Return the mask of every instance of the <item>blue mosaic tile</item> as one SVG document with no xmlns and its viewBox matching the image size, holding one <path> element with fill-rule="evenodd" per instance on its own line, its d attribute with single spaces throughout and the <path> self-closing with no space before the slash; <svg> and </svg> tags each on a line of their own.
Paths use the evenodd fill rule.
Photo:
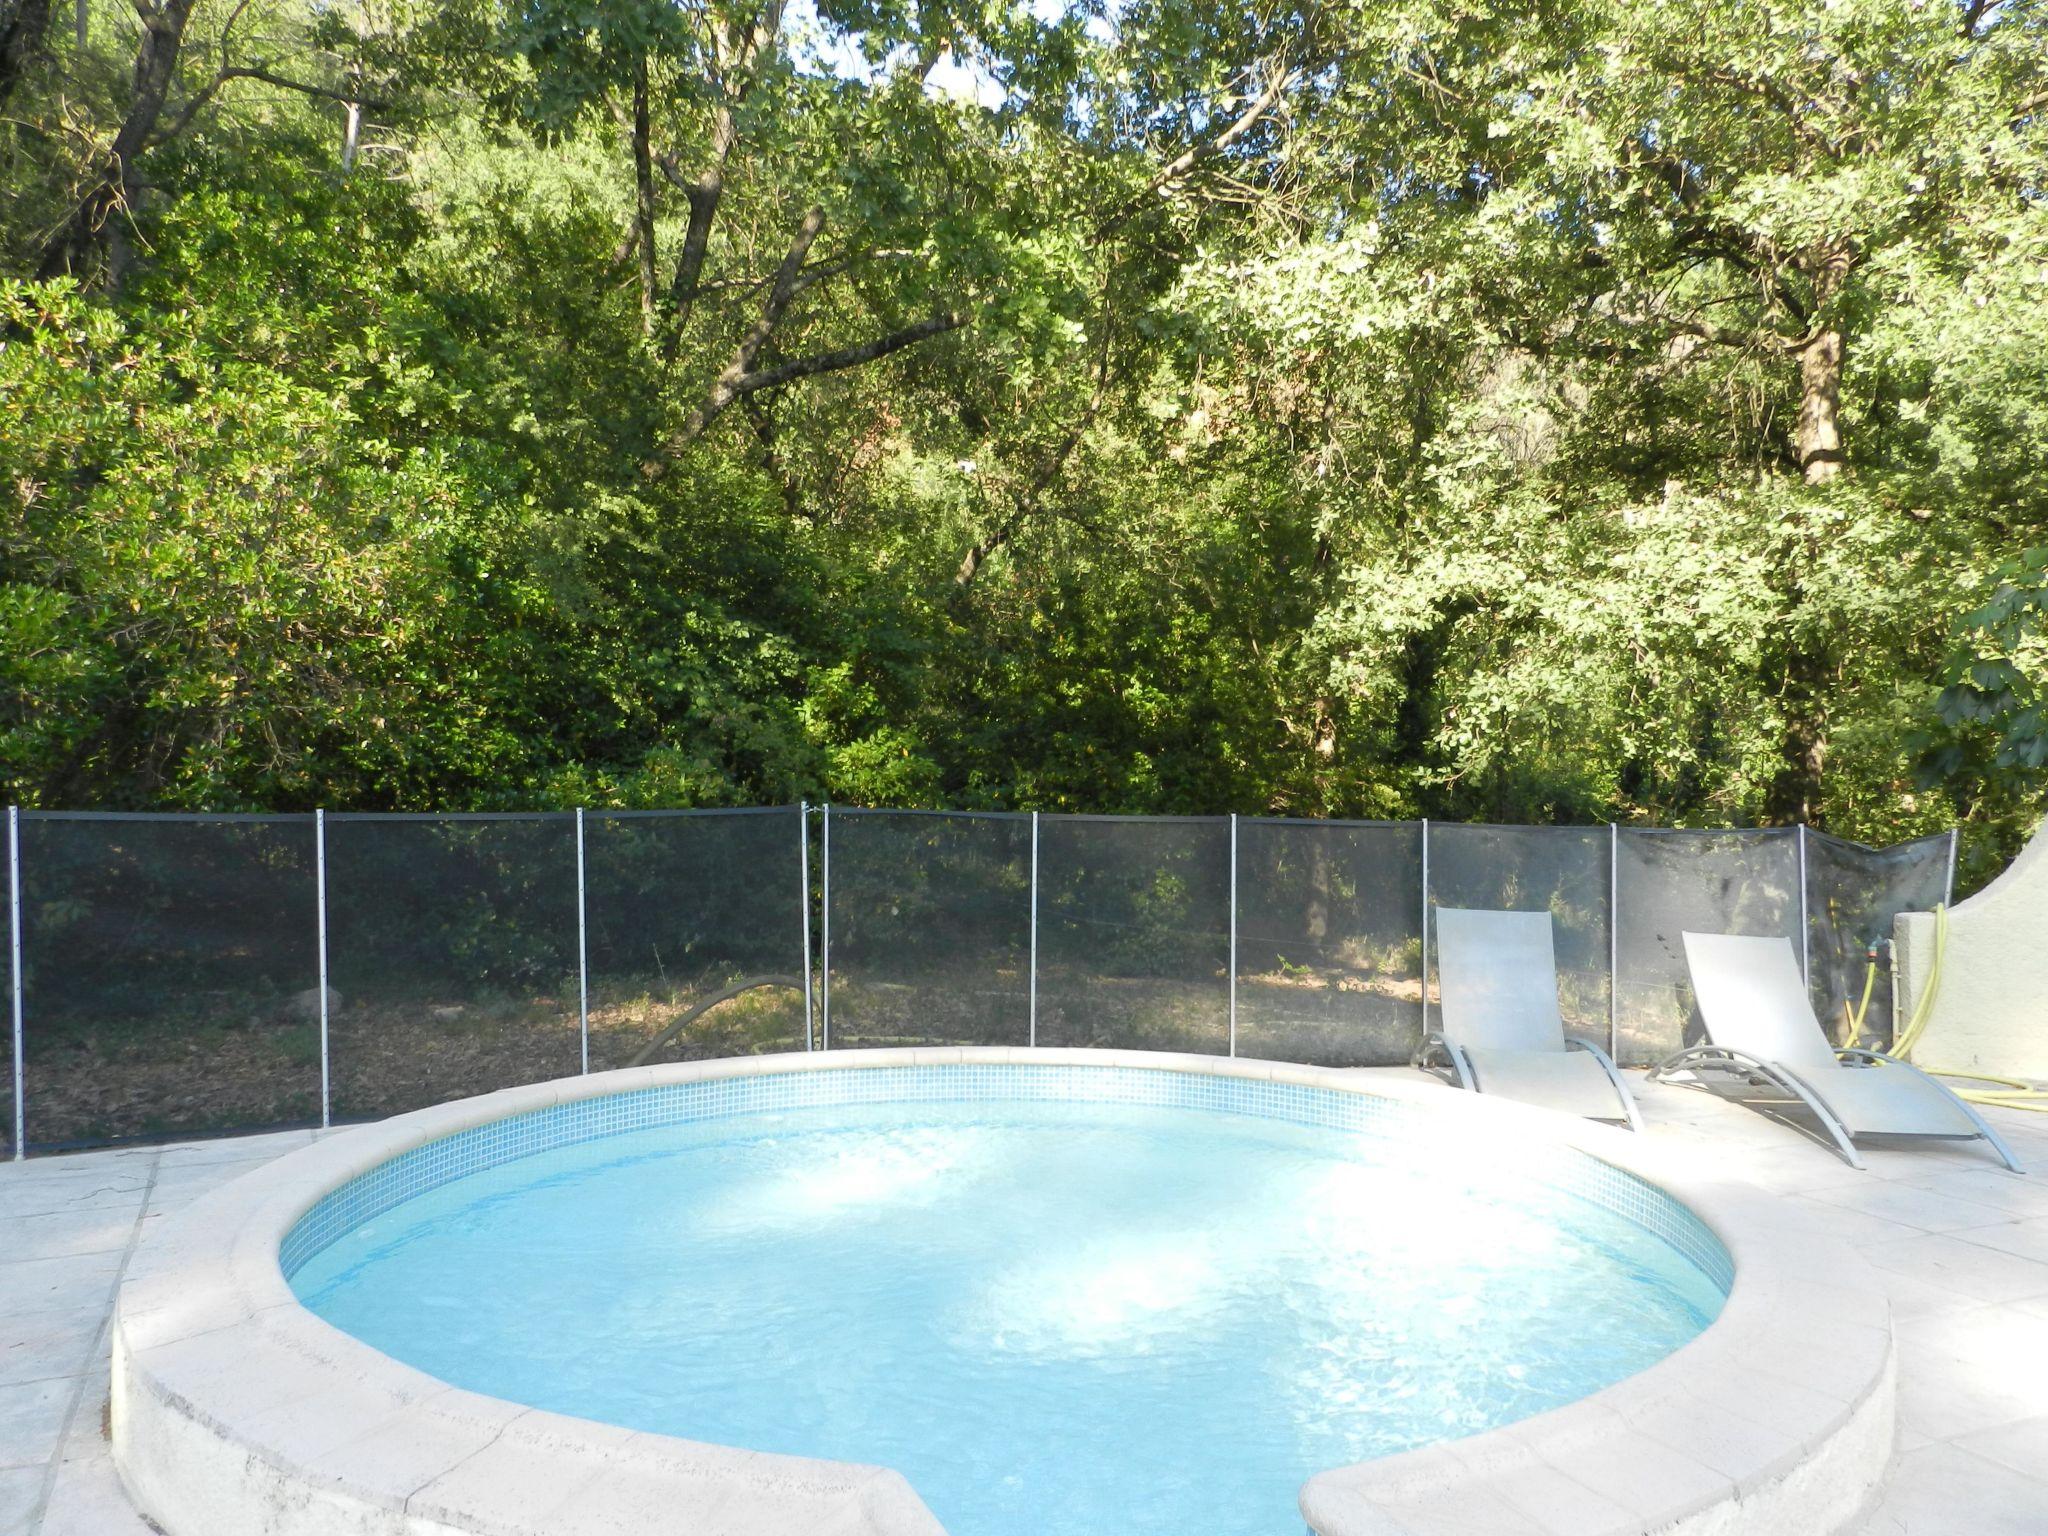
<svg viewBox="0 0 2048 1536">
<path fill-rule="evenodd" d="M 708 1120 L 816 1106 L 1004 1100 L 1116 1103 L 1241 1115 L 1401 1141 L 1410 1153 L 1453 1165 L 1473 1154 L 1469 1137 L 1417 1107 L 1365 1093 L 1162 1068 L 1011 1063 L 962 1063 L 891 1067 L 807 1069 L 684 1082 L 557 1105 L 476 1126 L 401 1153 L 332 1191 L 295 1224 L 280 1247 L 280 1265 L 288 1278 L 341 1235 L 428 1190 L 535 1154 L 628 1132 Z M 1724 1246 L 1690 1210 L 1654 1185 L 1573 1149 L 1518 1143 L 1513 1177 L 1537 1178 L 1650 1231 L 1682 1254 L 1725 1293 L 1733 1282 L 1733 1263 Z"/>
</svg>

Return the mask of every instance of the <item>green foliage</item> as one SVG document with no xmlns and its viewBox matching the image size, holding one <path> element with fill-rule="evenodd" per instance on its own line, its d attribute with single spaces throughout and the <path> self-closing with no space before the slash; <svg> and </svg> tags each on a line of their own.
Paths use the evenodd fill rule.
<svg viewBox="0 0 2048 1536">
<path fill-rule="evenodd" d="M 1964 820 L 1980 866 L 2038 814 L 2048 753 L 2040 635 L 2048 525 L 2048 240 L 2042 22 L 2032 6 L 1491 4 L 1473 0 L 1237 11 L 1175 0 L 1067 9 L 836 2 L 795 15 L 744 3 L 299 8 L 280 0 L 261 18 L 275 76 L 374 99 L 350 168 L 334 97 L 241 78 L 201 102 L 208 71 L 245 41 L 204 4 L 127 228 L 138 263 L 116 297 L 34 280 L 35 253 L 125 110 L 129 36 L 59 44 L 0 124 L 0 621 L 0 765 L 23 803 L 250 807 L 726 804 L 791 798 L 1058 809 L 1746 823 L 1783 815 L 1788 781 L 1813 778 L 1812 813 L 1842 834 L 1881 841 Z M 822 368 L 702 413 L 722 378 L 824 357 L 948 311 L 970 322 L 864 362 Z M 1840 474 L 1816 472 L 1805 420 L 1821 397 L 1802 362 L 1818 336 L 1839 340 Z M 640 287 L 632 116 L 645 73 L 657 293 Z M 669 288 L 706 170 L 723 175 L 699 292 L 680 304 Z M 806 281 L 772 317 L 767 295 L 792 248 Z M 1278 73 L 1283 103 L 1232 125 Z"/>
<path fill-rule="evenodd" d="M 1942 675 L 1943 685 L 1936 702 L 1937 720 L 1917 722 L 1911 738 L 1921 750 L 1922 781 L 1930 783 L 1975 787 L 1981 802 L 1995 807 L 2016 788 L 2039 789 L 2048 773 L 2048 623 L 2048 549 L 2036 548 L 2001 566 L 1990 600 L 1963 619 Z M 2025 826 L 2013 826 L 2007 835 L 2023 835 Z"/>
</svg>

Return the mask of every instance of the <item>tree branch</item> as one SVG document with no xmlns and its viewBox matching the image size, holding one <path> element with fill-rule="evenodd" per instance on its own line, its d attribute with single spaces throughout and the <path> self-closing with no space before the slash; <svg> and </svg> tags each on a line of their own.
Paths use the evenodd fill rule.
<svg viewBox="0 0 2048 1536">
<path fill-rule="evenodd" d="M 1216 133 L 1189 146 L 1160 169 L 1141 192 L 1110 213 L 1097 227 L 1098 238 L 1114 230 L 1158 194 L 1205 162 L 1219 155 L 1262 120 L 1282 98 L 1296 78 L 1292 67 L 1275 67 L 1267 85 L 1230 123 Z"/>
<path fill-rule="evenodd" d="M 969 547 L 958 568 L 954 579 L 957 587 L 968 587 L 989 558 L 1007 546 L 1021 527 L 1041 510 L 1044 494 L 1064 467 L 1097 413 L 1099 395 L 1041 463 L 1031 482 L 1007 515 L 986 536 Z"/>
<path fill-rule="evenodd" d="M 1725 68 L 1707 71 L 1706 79 L 1767 103 L 1776 108 L 1796 137 L 1818 152 L 1831 157 L 1839 153 L 1839 147 L 1810 126 L 1796 104 L 1774 81 Z"/>
<path fill-rule="evenodd" d="M 741 392 L 749 394 L 824 373 L 841 371 L 873 362 L 935 336 L 967 326 L 969 317 L 944 311 L 872 340 L 776 365 L 747 375 L 742 382 Z"/>
<path fill-rule="evenodd" d="M 277 74 L 262 66 L 223 66 L 209 83 L 189 101 L 169 125 L 152 134 L 147 147 L 158 147 L 179 137 L 198 114 L 231 80 L 250 79 L 314 98 L 378 111 L 390 104 L 384 100 L 364 99 L 358 94 L 291 79 Z"/>
<path fill-rule="evenodd" d="M 723 374 L 707 400 L 662 447 L 658 454 L 641 465 L 642 475 L 651 481 L 665 475 L 673 460 L 734 403 L 750 395 L 824 373 L 842 371 L 873 362 L 935 336 L 967 325 L 969 317 L 946 311 L 871 340 L 735 376 Z"/>
<path fill-rule="evenodd" d="M 252 79 L 314 98 L 345 104 L 355 104 L 371 110 L 382 110 L 391 104 L 386 100 L 362 97 L 359 93 L 321 86 L 278 75 L 261 66 L 242 66 L 226 69 L 223 73 L 226 79 Z"/>
<path fill-rule="evenodd" d="M 987 536 L 970 546 L 955 574 L 956 586 L 966 588 L 991 556 L 1007 546 L 1020 528 L 1042 510 L 1045 493 L 1061 473 L 1085 433 L 1099 413 L 1107 395 L 1111 362 L 1110 289 L 1107 274 L 1104 279 L 1100 323 L 1102 328 L 1090 398 L 1084 411 L 1045 459 L 1012 509 Z"/>
<path fill-rule="evenodd" d="M 806 213 L 776 274 L 759 318 L 742 338 L 720 379 L 721 384 L 736 381 L 750 372 L 762 348 L 786 312 L 788 306 L 802 289 L 801 276 L 811 248 L 824 225 L 825 217 L 822 207 L 813 206 Z"/>
</svg>

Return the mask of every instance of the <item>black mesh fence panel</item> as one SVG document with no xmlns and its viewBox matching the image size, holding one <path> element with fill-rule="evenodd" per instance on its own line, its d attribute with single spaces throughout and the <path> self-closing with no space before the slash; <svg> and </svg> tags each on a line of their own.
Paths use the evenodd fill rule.
<svg viewBox="0 0 2048 1536">
<path fill-rule="evenodd" d="M 1561 1014 L 1568 1032 L 1605 1048 L 1610 1044 L 1610 830 L 1606 827 L 1535 827 L 1431 822 L 1429 830 L 1430 907 L 1551 912 Z M 1430 953 L 1431 1023 L 1437 1023 L 1438 953 L 1432 928 Z"/>
<path fill-rule="evenodd" d="M 1810 989 L 1816 1011 L 1834 1040 L 1846 1041 L 1851 1020 L 1861 1013 L 1859 1038 L 1888 1043 L 1894 1030 L 1894 1003 L 1889 952 L 1894 917 L 1902 911 L 1926 911 L 1947 898 L 1952 840 L 1948 833 L 1877 849 L 1809 831 L 1806 850 Z"/>
<path fill-rule="evenodd" d="M 326 819 L 331 1091 L 336 1119 L 367 1118 L 580 1070 L 579 980 L 588 988 L 590 1068 L 805 1048 L 805 913 L 823 866 L 816 846 L 804 865 L 802 813 L 787 807 L 756 811 L 588 813 L 583 819 L 585 954 L 579 979 L 576 816 L 331 816 Z M 20 824 L 25 1129 L 31 1149 L 317 1123 L 321 1107 L 315 820 L 304 816 L 142 816 L 22 812 Z M 1421 825 L 1239 820 L 1234 894 L 1230 819 L 1046 816 L 1037 821 L 1037 1043 L 1222 1053 L 1230 1048 L 1232 894 L 1236 897 L 1237 1053 L 1344 1067 L 1404 1062 L 1423 1027 L 1423 842 Z M 1701 1034 L 1681 944 L 1685 930 L 1780 935 L 1805 954 L 1814 1009 L 1837 1039 L 1870 985 L 1863 1037 L 1888 1040 L 1895 1012 L 1883 946 L 1898 912 L 1932 908 L 1947 895 L 1952 840 L 1945 834 L 1879 850 L 1810 832 L 1785 830 L 1657 831 L 1430 824 L 1428 905 L 1550 912 L 1567 1029 L 1615 1048 L 1624 1064 L 1652 1064 Z M 831 1045 L 1023 1044 L 1032 1039 L 1032 817 L 835 810 L 831 819 Z M 13 1150 L 15 1076 L 10 1042 L 0 1044 L 0 1150 Z"/>
<path fill-rule="evenodd" d="M 1228 1049 L 1229 819 L 1046 816 L 1040 826 L 1038 1044 L 1054 1046 L 1089 1046 L 1223 1053 Z"/>
<path fill-rule="evenodd" d="M 834 810 L 831 819 L 831 1044 L 834 1048 L 903 1045 L 1025 1045 L 1030 1039 L 1030 931 L 1031 819 L 1028 815 L 946 814 Z"/>
<path fill-rule="evenodd" d="M 586 814 L 584 826 L 591 1070 L 630 1066 L 644 1054 L 648 1063 L 806 1048 L 803 990 L 803 903 L 807 896 L 797 807 L 758 811 Z"/>
<path fill-rule="evenodd" d="M 317 1123 L 320 1113 L 316 888 L 312 818 L 117 817 L 25 813 L 20 816 L 26 1136 L 30 1146 L 62 1146 L 182 1133 L 195 1134 Z"/>
<path fill-rule="evenodd" d="M 1619 833 L 1616 901 L 1618 1058 L 1623 1064 L 1649 1065 L 1703 1036 L 1688 975 L 1682 939 L 1684 931 L 1785 936 L 1797 950 L 1800 943 L 1800 894 L 1797 835 L 1793 830 L 1661 831 L 1626 829 Z"/>
<path fill-rule="evenodd" d="M 1242 818 L 1238 824 L 1237 937 L 1238 1054 L 1337 1067 L 1406 1063 L 1420 1038 L 1421 836 L 1419 823 L 1357 824 Z"/>
<path fill-rule="evenodd" d="M 328 816 L 326 829 L 331 1000 L 330 1062 L 334 1118 L 376 1117 L 517 1084 L 576 1073 L 581 1063 L 577 967 L 577 901 L 574 815 L 420 817 Z"/>
</svg>

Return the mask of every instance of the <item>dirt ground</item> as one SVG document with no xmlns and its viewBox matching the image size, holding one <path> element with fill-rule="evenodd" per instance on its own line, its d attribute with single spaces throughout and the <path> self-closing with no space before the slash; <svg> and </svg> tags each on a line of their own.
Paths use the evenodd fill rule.
<svg viewBox="0 0 2048 1536">
<path fill-rule="evenodd" d="M 25 1091 L 28 1145 L 51 1148 L 194 1133 L 213 1134 L 311 1124 L 320 1119 L 320 1049 L 317 1023 L 281 1020 L 270 1009 L 224 998 L 208 1011 L 159 1020 L 56 1020 L 26 1029 Z M 369 1119 L 511 1085 L 577 1073 L 582 1063 L 574 985 L 564 991 L 517 998 L 461 998 L 433 995 L 345 1000 L 330 1015 L 329 1055 L 334 1119 Z M 800 992 L 751 992 L 707 1012 L 660 1060 L 803 1048 L 804 1024 Z M 691 1005 L 726 982 L 720 977 L 659 993 L 631 983 L 590 998 L 591 1069 L 621 1067 Z"/>
<path fill-rule="evenodd" d="M 277 1004 L 222 996 L 183 999 L 180 1013 L 155 1019 L 41 1019 L 28 1024 L 25 1081 L 31 1149 L 319 1123 L 320 1047 L 317 1021 L 281 1017 Z M 582 1067 L 574 979 L 561 989 L 515 997 L 456 996 L 414 990 L 375 998 L 339 999 L 328 1026 L 332 1113 L 337 1121 L 372 1119 L 497 1088 L 576 1073 Z M 1291 967 L 1239 976 L 1237 1050 L 1242 1055 L 1342 1067 L 1405 1063 L 1421 1033 L 1420 985 L 1415 978 Z M 1029 981 L 1023 970 L 880 977 L 834 970 L 829 1044 L 841 1048 L 941 1044 L 1027 1044 L 1030 1038 Z M 1038 982 L 1038 1044 L 1216 1052 L 1228 1050 L 1229 996 L 1226 976 L 1118 977 L 1042 968 Z M 739 978 L 714 972 L 678 986 L 672 978 L 612 978 L 592 987 L 588 1062 L 594 1072 L 625 1066 L 693 1006 Z M 651 1058 L 661 1062 L 804 1049 L 806 1030 L 802 993 L 792 986 L 748 991 L 708 1009 Z M 825 996 L 819 987 L 815 1023 L 823 1029 Z"/>
<path fill-rule="evenodd" d="M 165 1020 L 56 1020 L 29 1027 L 25 1079 L 29 1144 L 33 1148 L 318 1123 L 320 1061 L 317 1023 L 281 1020 L 243 1001 L 222 997 Z M 341 1001 L 329 1017 L 332 1111 L 337 1121 L 374 1118 L 505 1086 L 576 1073 L 581 1063 L 574 984 L 558 992 L 509 999 L 415 995 Z M 1291 975 L 1239 977 L 1239 1053 L 1339 1065 L 1405 1061 L 1421 1026 L 1416 982 Z M 1041 1044 L 1219 1051 L 1227 1048 L 1228 992 L 1222 975 L 1194 980 L 1049 974 L 1039 977 L 1039 1040 Z M 832 1044 L 841 1047 L 917 1044 L 1024 1044 L 1029 1034 L 1027 978 L 1000 973 L 965 988 L 954 978 L 832 979 Z M 736 978 L 709 974 L 684 987 L 633 979 L 596 989 L 590 1001 L 590 1066 L 595 1072 L 625 1065 L 691 1006 Z M 791 987 L 750 991 L 706 1011 L 653 1059 L 674 1060 L 803 1049 L 805 1028 L 802 994 Z"/>
</svg>

